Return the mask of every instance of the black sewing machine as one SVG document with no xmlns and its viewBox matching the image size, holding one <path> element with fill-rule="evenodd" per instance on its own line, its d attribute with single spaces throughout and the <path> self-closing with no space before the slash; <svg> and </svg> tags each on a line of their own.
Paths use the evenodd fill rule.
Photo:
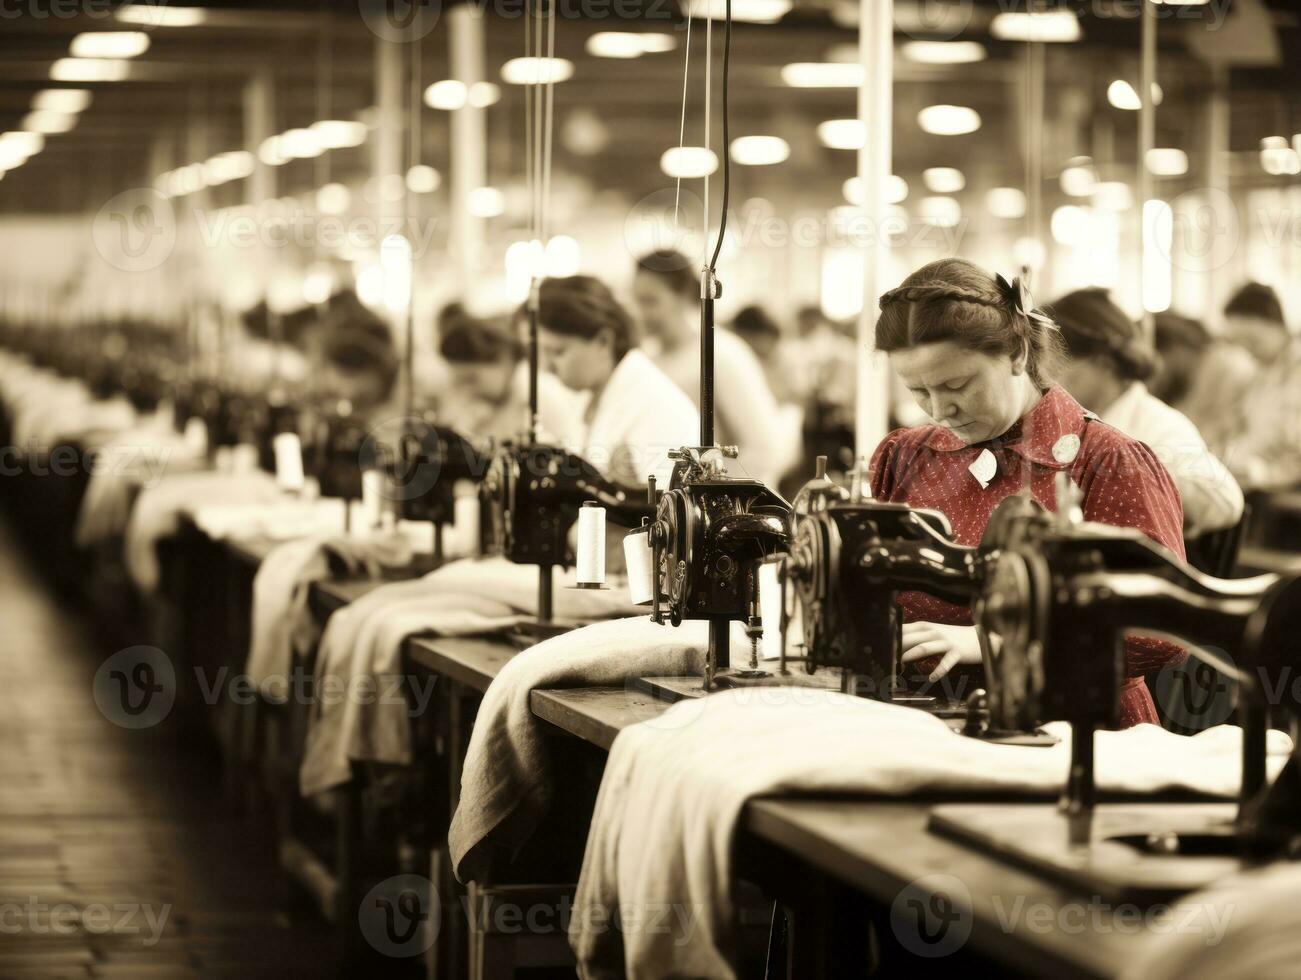
<svg viewBox="0 0 1301 980">
<path fill-rule="evenodd" d="M 316 478 L 322 496 L 343 498 L 345 510 L 345 531 L 351 528 L 351 502 L 363 496 L 363 471 L 378 467 L 378 458 L 366 419 L 357 416 L 350 401 L 341 399 L 312 405 L 303 410 L 299 424 L 306 474 Z"/>
<path fill-rule="evenodd" d="M 1072 742 L 1068 776 L 1059 805 L 946 805 L 932 810 L 931 829 L 1109 899 L 1158 902 L 1202 886 L 1250 861 L 1295 854 L 1301 839 L 1301 781 L 1296 754 L 1272 784 L 1267 781 L 1266 750 L 1270 702 L 1298 718 L 1301 702 L 1289 683 L 1296 666 L 1295 639 L 1301 630 L 1301 577 L 1221 580 L 1204 575 L 1134 530 L 1082 522 L 1070 501 L 1074 486 L 1058 479 L 1059 515 L 1040 514 L 996 529 L 987 537 L 992 563 L 973 607 L 977 623 L 991 641 L 985 645 L 989 724 L 1005 729 L 1026 731 L 1052 720 L 1069 722 Z M 1243 728 L 1242 782 L 1239 806 L 1188 801 L 1098 804 L 1094 770 L 1094 730 L 1115 727 L 1126 670 L 1123 637 L 1132 630 L 1180 638 L 1194 656 L 1212 664 L 1238 683 L 1238 719 Z"/>
<path fill-rule="evenodd" d="M 507 445 L 494 454 L 480 486 L 484 509 L 484 551 L 502 554 L 515 563 L 539 565 L 539 622 L 550 623 L 553 609 L 552 570 L 554 566 L 569 567 L 575 561 L 569 535 L 584 502 L 592 499 L 606 509 L 608 522 L 634 528 L 653 511 L 640 494 L 633 493 L 602 476 L 590 462 L 564 450 L 534 443 L 515 446 Z"/>
<path fill-rule="evenodd" d="M 783 602 L 783 639 L 780 672 L 786 675 L 788 662 L 801 662 L 810 676 L 820 669 L 840 670 L 841 691 L 921 707 L 957 710 L 958 695 L 941 699 L 927 693 L 906 691 L 900 667 L 902 621 L 897 600 L 899 591 L 920 590 L 957 604 L 967 605 L 979 587 L 983 560 L 976 549 L 955 544 L 947 516 L 937 511 L 875 500 L 863 494 L 861 468 L 855 469 L 853 494 L 825 478 L 826 457 L 818 458 L 816 476 L 796 496 L 792 540 L 783 571 L 784 583 L 790 583 L 792 603 Z M 792 620 L 798 623 L 803 656 L 788 657 L 786 640 Z"/>
<path fill-rule="evenodd" d="M 269 389 L 264 399 L 251 399 L 246 403 L 243 424 L 245 439 L 257 448 L 259 465 L 264 471 L 276 473 L 275 438 L 283 434 L 298 433 L 299 425 L 298 410 L 291 401 L 289 392 L 282 386 L 276 385 Z"/>
</svg>

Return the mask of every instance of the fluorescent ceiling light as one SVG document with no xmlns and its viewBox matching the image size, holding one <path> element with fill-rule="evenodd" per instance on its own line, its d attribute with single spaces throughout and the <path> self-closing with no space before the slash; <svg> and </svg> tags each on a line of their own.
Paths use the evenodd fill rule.
<svg viewBox="0 0 1301 980">
<path fill-rule="evenodd" d="M 1059 179 L 1061 188 L 1066 195 L 1074 197 L 1087 197 L 1093 195 L 1097 182 L 1097 174 L 1091 159 L 1087 157 L 1073 158 L 1062 171 Z"/>
<path fill-rule="evenodd" d="M 125 80 L 129 73 L 129 64 L 126 60 L 113 59 L 63 58 L 55 61 L 51 68 L 50 77 L 56 81 L 79 82 L 108 82 Z"/>
<path fill-rule="evenodd" d="M 92 93 L 85 89 L 47 89 L 39 92 L 33 97 L 32 108 L 38 111 L 47 111 L 67 113 L 78 113 L 84 111 L 92 101 Z"/>
<path fill-rule="evenodd" d="M 280 149 L 287 158 L 312 158 L 320 155 L 325 149 L 317 133 L 305 128 L 296 128 L 287 131 L 281 135 Z"/>
<path fill-rule="evenodd" d="M 731 14 L 733 22 L 743 22 L 769 24 L 777 22 L 793 8 L 793 0 L 731 0 Z M 706 17 L 713 20 L 725 20 L 727 13 L 726 0 L 691 0 L 690 9 L 692 17 Z"/>
<path fill-rule="evenodd" d="M 1089 214 L 1086 209 L 1075 205 L 1063 205 L 1053 211 L 1050 220 L 1050 230 L 1055 241 L 1065 246 L 1073 246 L 1082 243 L 1087 233 L 1089 224 Z"/>
<path fill-rule="evenodd" d="M 922 221 L 933 226 L 945 228 L 954 227 L 960 223 L 962 216 L 961 206 L 955 198 L 944 196 L 930 196 L 922 199 L 919 208 L 919 216 Z"/>
<path fill-rule="evenodd" d="M 596 32 L 588 38 L 585 46 L 587 53 L 595 57 L 618 59 L 629 59 L 641 57 L 645 52 L 639 34 L 630 32 Z"/>
<path fill-rule="evenodd" d="M 754 135 L 736 138 L 731 142 L 730 152 L 732 159 L 740 165 L 755 166 L 773 165 L 783 163 L 790 156 L 790 147 L 786 140 L 776 136 L 764 135 Z"/>
<path fill-rule="evenodd" d="M 1129 111 L 1137 111 L 1142 107 L 1138 92 L 1129 82 L 1123 79 L 1115 79 L 1108 85 L 1107 97 L 1110 104 L 1116 108 Z M 1152 86 L 1153 105 L 1160 105 L 1163 100 L 1163 92 L 1159 84 L 1154 82 Z"/>
<path fill-rule="evenodd" d="M 676 39 L 672 34 L 653 32 L 646 32 L 638 35 L 641 39 L 643 51 L 648 54 L 669 52 L 676 48 Z"/>
<path fill-rule="evenodd" d="M 278 166 L 287 162 L 290 158 L 286 153 L 282 144 L 281 136 L 272 136 L 263 141 L 258 150 L 258 157 L 265 163 L 271 166 Z"/>
<path fill-rule="evenodd" d="M 467 86 L 461 81 L 453 79 L 444 79 L 428 85 L 423 96 L 425 104 L 432 108 L 445 111 L 451 111 L 459 109 L 467 104 L 468 94 Z"/>
<path fill-rule="evenodd" d="M 1093 203 L 1100 209 L 1110 211 L 1125 211 L 1133 206 L 1133 194 L 1128 184 L 1121 181 L 1105 181 L 1095 184 L 1093 196 Z"/>
<path fill-rule="evenodd" d="M 858 63 L 832 62 L 802 62 L 787 64 L 781 70 L 781 78 L 786 85 L 798 88 L 855 88 L 862 85 L 865 77 L 862 65 Z"/>
<path fill-rule="evenodd" d="M 122 7 L 117 10 L 115 17 L 119 22 L 155 27 L 179 28 L 196 26 L 206 21 L 206 14 L 203 9 L 196 7 L 177 7 L 155 0 L 146 0 L 146 2 L 134 3 Z"/>
<path fill-rule="evenodd" d="M 980 43 L 973 41 L 935 41 L 916 40 L 903 43 L 901 51 L 905 58 L 916 63 L 933 64 L 962 64 L 978 62 L 986 58 L 986 50 Z"/>
<path fill-rule="evenodd" d="M 68 132 L 75 127 L 78 117 L 75 113 L 68 113 L 49 111 L 34 111 L 26 114 L 21 121 L 20 128 L 28 132 L 46 134 L 55 134 Z"/>
<path fill-rule="evenodd" d="M 496 217 L 505 211 L 505 196 L 499 189 L 492 187 L 477 187 L 468 192 L 466 202 L 467 210 L 474 216 L 484 218 Z"/>
<path fill-rule="evenodd" d="M 1284 136 L 1271 136 L 1261 140 L 1260 158 L 1262 169 L 1271 176 L 1294 175 L 1301 173 L 1301 157 Z"/>
<path fill-rule="evenodd" d="M 332 182 L 322 186 L 316 191 L 315 198 L 316 209 L 322 214 L 332 216 L 340 215 L 346 212 L 351 202 L 351 193 L 347 186 L 337 182 Z"/>
<path fill-rule="evenodd" d="M 501 76 L 504 81 L 511 84 L 535 84 L 558 83 L 568 80 L 574 73 L 574 63 L 562 58 L 517 57 L 508 61 L 502 66 Z"/>
<path fill-rule="evenodd" d="M 890 205 L 898 205 L 908 197 L 908 186 L 906 181 L 898 175 L 889 175 L 886 180 L 885 189 L 885 202 Z M 861 207 L 865 201 L 861 179 L 856 176 L 846 180 L 842 186 L 842 194 L 849 203 Z"/>
<path fill-rule="evenodd" d="M 963 135 L 977 131 L 981 124 L 981 118 L 975 110 L 964 106 L 942 104 L 925 107 L 918 114 L 918 123 L 923 131 L 935 135 Z"/>
<path fill-rule="evenodd" d="M 203 166 L 203 176 L 208 186 L 215 186 L 230 181 L 245 178 L 255 170 L 256 162 L 252 153 L 241 150 L 239 151 L 230 151 L 213 156 Z"/>
<path fill-rule="evenodd" d="M 985 196 L 986 207 L 993 217 L 1004 220 L 1015 220 L 1024 217 L 1026 210 L 1026 195 L 1021 189 L 1012 187 L 996 187 L 989 190 Z"/>
<path fill-rule="evenodd" d="M 719 161 L 717 155 L 709 148 L 697 146 L 672 147 L 662 154 L 660 164 L 663 171 L 667 176 L 677 179 L 693 179 L 706 177 L 717 170 Z"/>
<path fill-rule="evenodd" d="M 856 150 L 865 145 L 865 131 L 862 122 L 857 119 L 834 119 L 821 122 L 817 128 L 817 134 L 820 141 L 826 146 L 833 149 Z"/>
<path fill-rule="evenodd" d="M 1080 40 L 1081 32 L 1077 15 L 1067 9 L 1033 13 L 1007 12 L 996 14 L 990 26 L 991 36 L 1008 41 L 1071 42 Z"/>
<path fill-rule="evenodd" d="M 1146 156 L 1146 164 L 1149 171 L 1154 175 L 1167 177 L 1180 176 L 1188 172 L 1188 158 L 1186 152 L 1177 148 L 1157 148 L 1148 149 Z"/>
<path fill-rule="evenodd" d="M 437 190 L 441 183 L 441 173 L 431 166 L 421 164 L 410 167 L 406 175 L 406 183 L 409 190 L 414 193 L 431 193 Z"/>
<path fill-rule="evenodd" d="M 965 186 L 965 176 L 959 169 L 948 167 L 934 167 L 923 170 L 923 180 L 927 188 L 935 194 L 951 194 L 962 190 Z"/>
<path fill-rule="evenodd" d="M 70 55 L 75 58 L 110 59 L 126 59 L 139 56 L 149 49 L 150 43 L 149 34 L 137 31 L 123 31 L 121 32 L 89 32 L 76 35 L 70 44 Z"/>
<path fill-rule="evenodd" d="M 321 146 L 326 149 L 350 148 L 362 145 L 366 140 L 368 131 L 365 123 L 349 120 L 321 120 L 312 124 L 310 129 Z"/>
<path fill-rule="evenodd" d="M 468 105 L 473 108 L 485 108 L 499 101 L 501 94 L 501 88 L 493 82 L 479 81 L 471 84 L 468 90 Z"/>
</svg>

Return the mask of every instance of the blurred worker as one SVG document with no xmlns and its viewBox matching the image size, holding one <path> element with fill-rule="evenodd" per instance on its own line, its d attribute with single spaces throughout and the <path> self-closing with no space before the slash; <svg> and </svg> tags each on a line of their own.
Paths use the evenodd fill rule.
<svg viewBox="0 0 1301 980">
<path fill-rule="evenodd" d="M 779 402 L 793 402 L 798 400 L 788 364 L 784 363 L 783 355 L 782 331 L 776 321 L 759 305 L 750 305 L 739 311 L 733 319 L 731 326 L 732 331 L 749 345 L 763 368 L 771 390 Z"/>
<path fill-rule="evenodd" d="M 726 330 L 714 331 L 715 433 L 717 444 L 739 446 L 740 454 L 732 472 L 754 478 L 774 486 L 798 454 L 799 431 L 790 418 L 782 415 L 758 358 L 743 340 Z M 699 406 L 700 385 L 700 282 L 688 258 L 674 251 L 656 251 L 639 259 L 634 282 L 634 296 L 645 335 L 644 348 L 656 364 Z"/>
<path fill-rule="evenodd" d="M 529 428 L 529 367 L 525 353 L 507 322 L 477 319 L 461 311 L 440 317 L 439 350 L 448 367 L 451 381 L 438 409 L 441 419 L 467 437 L 501 440 L 520 438 Z M 552 372 L 538 371 L 538 441 L 562 446 L 572 438 L 581 422 L 581 397 L 568 389 Z"/>
<path fill-rule="evenodd" d="M 346 315 L 330 315 L 309 331 L 306 383 L 309 396 L 317 400 L 347 402 L 353 414 L 366 415 L 374 413 L 387 403 L 392 396 L 398 371 L 398 357 L 391 332 L 386 324 L 372 314 L 352 312 Z"/>
<path fill-rule="evenodd" d="M 1058 374 L 1059 383 L 1082 405 L 1125 434 L 1147 445 L 1170 473 L 1182 497 L 1185 536 L 1233 526 L 1242 518 L 1244 500 L 1240 487 L 1225 467 L 1209 450 L 1196 428 L 1186 417 L 1151 394 L 1143 382 L 1152 375 L 1157 360 L 1138 327 L 1110 298 L 1104 288 L 1087 288 L 1069 293 L 1050 305 L 1049 311 L 1060 328 L 1067 355 L 1063 369 Z"/>
<path fill-rule="evenodd" d="M 696 444 L 699 434 L 699 415 L 688 397 L 642 350 L 633 347 L 633 319 L 602 282 L 587 275 L 544 279 L 539 290 L 539 349 L 541 360 L 567 387 L 585 396 L 579 434 L 573 441 L 573 449 L 610 479 L 628 486 L 643 487 L 652 473 L 665 488 L 673 466 L 667 456 L 668 450 Z"/>
<path fill-rule="evenodd" d="M 1156 370 L 1146 383 L 1151 393 L 1167 404 L 1177 407 L 1186 398 L 1203 356 L 1212 345 L 1212 338 L 1202 323 L 1194 319 L 1167 311 L 1154 315 L 1155 345 L 1159 360 Z"/>
<path fill-rule="evenodd" d="M 1301 346 L 1289 331 L 1278 297 L 1270 287 L 1251 281 L 1239 289 L 1225 307 L 1225 341 L 1203 359 L 1187 401 L 1188 415 L 1199 424 L 1213 449 L 1220 448 L 1221 456 L 1247 490 L 1265 490 L 1291 487 L 1301 483 Z"/>
</svg>

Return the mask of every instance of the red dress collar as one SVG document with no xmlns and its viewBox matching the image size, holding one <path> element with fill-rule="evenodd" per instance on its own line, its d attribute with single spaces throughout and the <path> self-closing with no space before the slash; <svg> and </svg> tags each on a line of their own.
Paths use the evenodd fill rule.
<svg viewBox="0 0 1301 980">
<path fill-rule="evenodd" d="M 954 452 L 962 450 L 1003 449 L 1013 452 L 1036 464 L 1059 470 L 1070 466 L 1078 453 L 1086 421 L 1098 418 L 1095 414 L 1086 410 L 1059 385 L 1053 385 L 1043 395 L 1034 407 L 999 437 L 970 445 L 946 428 L 935 425 L 924 443 L 927 447 L 940 452 Z"/>
</svg>

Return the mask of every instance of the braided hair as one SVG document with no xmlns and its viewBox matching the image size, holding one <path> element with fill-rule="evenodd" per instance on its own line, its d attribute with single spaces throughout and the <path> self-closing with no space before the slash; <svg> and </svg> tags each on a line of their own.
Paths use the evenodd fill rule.
<svg viewBox="0 0 1301 980">
<path fill-rule="evenodd" d="M 963 259 L 950 258 L 929 263 L 908 276 L 901 285 L 883 294 L 879 300 L 880 314 L 875 327 L 876 349 L 888 352 L 934 343 L 953 342 L 973 350 L 1016 358 L 1025 354 L 1028 376 L 1041 388 L 1047 388 L 1062 352 L 1059 331 L 1051 319 L 1034 307 L 1019 279 L 1010 283 Z"/>
</svg>

